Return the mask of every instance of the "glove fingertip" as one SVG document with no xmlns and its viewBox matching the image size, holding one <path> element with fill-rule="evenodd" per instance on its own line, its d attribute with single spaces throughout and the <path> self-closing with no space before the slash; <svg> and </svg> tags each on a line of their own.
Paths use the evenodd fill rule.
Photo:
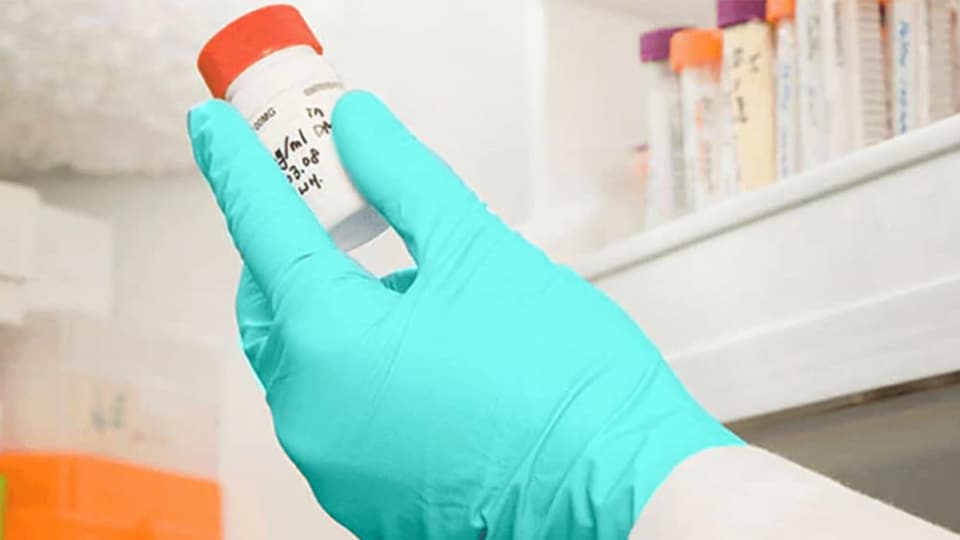
<svg viewBox="0 0 960 540">
<path fill-rule="evenodd" d="M 226 114 L 239 114 L 230 104 L 222 100 L 216 99 L 209 99 L 190 108 L 187 113 L 187 124 L 189 135 L 193 138 L 200 136 L 209 129 L 211 123 Z"/>
<path fill-rule="evenodd" d="M 213 154 L 214 138 L 214 133 L 219 131 L 220 120 L 225 114 L 229 114 L 234 110 L 229 104 L 221 100 L 211 99 L 190 108 L 187 114 L 187 127 L 195 160 L 199 168 L 206 174 L 210 168 Z"/>
<path fill-rule="evenodd" d="M 346 160 L 348 166 L 355 161 L 364 161 L 365 157 L 374 155 L 382 159 L 383 152 L 401 141 L 405 141 L 413 137 L 404 125 L 381 99 L 368 91 L 352 91 L 342 95 L 333 111 L 334 139 L 342 159 Z"/>
<path fill-rule="evenodd" d="M 339 99 L 334 107 L 333 118 L 334 125 L 340 120 L 344 120 L 348 122 L 359 117 L 368 117 L 372 115 L 385 113 L 390 114 L 388 109 L 381 99 L 372 93 L 365 90 L 351 90 L 343 94 Z"/>
</svg>

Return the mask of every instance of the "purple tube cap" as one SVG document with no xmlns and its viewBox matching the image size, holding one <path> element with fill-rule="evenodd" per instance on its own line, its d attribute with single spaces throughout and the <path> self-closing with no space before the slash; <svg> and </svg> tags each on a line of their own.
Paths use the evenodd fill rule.
<svg viewBox="0 0 960 540">
<path fill-rule="evenodd" d="M 640 38 L 640 57 L 643 62 L 653 62 L 664 61 L 668 59 L 670 55 L 670 41 L 673 35 L 678 32 L 688 27 L 668 27 L 654 30 L 642 34 Z"/>
<path fill-rule="evenodd" d="M 766 0 L 717 0 L 718 26 L 723 28 L 740 24 L 756 19 L 765 20 L 766 12 Z"/>
</svg>

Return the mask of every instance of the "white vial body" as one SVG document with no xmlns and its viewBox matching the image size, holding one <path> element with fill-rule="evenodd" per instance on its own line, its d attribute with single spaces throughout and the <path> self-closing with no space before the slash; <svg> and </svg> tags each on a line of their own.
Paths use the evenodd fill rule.
<svg viewBox="0 0 960 540">
<path fill-rule="evenodd" d="M 951 21 L 952 17 L 952 0 L 893 0 L 888 4 L 891 57 L 892 62 L 893 124 L 894 133 L 900 134 L 949 116 L 953 110 L 955 90 Z"/>
<path fill-rule="evenodd" d="M 797 33 L 797 28 L 794 19 L 782 19 L 777 23 L 775 40 L 776 46 L 776 149 L 777 179 L 788 178 L 800 172 L 802 166 L 800 152 L 799 91 L 799 71 Z"/>
<path fill-rule="evenodd" d="M 647 227 L 655 226 L 690 210 L 690 189 L 685 179 L 682 126 L 682 117 L 679 80 L 666 61 L 645 63 L 648 87 L 647 104 L 649 152 L 649 169 L 647 187 L 647 199 L 645 220 Z"/>
<path fill-rule="evenodd" d="M 350 180 L 340 162 L 333 138 L 332 112 L 344 90 L 333 68 L 309 46 L 295 46 L 275 52 L 246 69 L 228 88 L 226 97 L 249 122 L 291 185 L 310 208 L 340 249 L 349 251 L 375 238 L 387 228 L 387 224 L 377 211 L 367 204 Z"/>
<path fill-rule="evenodd" d="M 682 101 L 685 177 L 690 188 L 688 193 L 692 208 L 697 209 L 705 207 L 722 199 L 731 183 L 728 165 L 724 161 L 724 129 L 727 109 L 721 81 L 721 62 L 685 67 L 680 73 Z"/>
<path fill-rule="evenodd" d="M 799 109 L 801 160 L 803 167 L 810 168 L 827 161 L 827 150 L 825 101 L 824 63 L 821 8 L 820 0 L 800 0 L 796 5 L 796 18 L 799 76 Z"/>
<path fill-rule="evenodd" d="M 889 136 L 887 95 L 883 64 L 884 59 L 879 8 L 875 0 L 824 0 L 822 14 L 823 46 L 825 54 L 824 75 L 827 91 L 825 110 L 830 141 L 829 157 L 837 157 L 883 140 Z"/>
</svg>

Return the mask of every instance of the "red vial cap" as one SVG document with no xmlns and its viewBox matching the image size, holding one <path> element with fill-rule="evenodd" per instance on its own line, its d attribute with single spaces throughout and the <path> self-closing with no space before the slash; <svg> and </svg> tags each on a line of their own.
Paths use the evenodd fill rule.
<svg viewBox="0 0 960 540">
<path fill-rule="evenodd" d="M 214 35 L 200 51 L 196 65 L 213 96 L 224 99 L 228 88 L 243 71 L 263 58 L 277 51 L 295 46 L 306 45 L 311 47 L 319 54 L 323 54 L 323 48 L 298 10 L 294 6 L 282 4 L 266 6 L 248 13 L 230 23 Z"/>
</svg>

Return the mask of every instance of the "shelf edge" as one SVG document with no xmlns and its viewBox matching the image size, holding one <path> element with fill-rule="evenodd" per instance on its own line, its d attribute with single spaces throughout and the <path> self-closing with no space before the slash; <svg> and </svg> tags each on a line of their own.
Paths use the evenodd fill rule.
<svg viewBox="0 0 960 540">
<path fill-rule="evenodd" d="M 860 150 L 838 159 L 821 165 L 790 179 L 775 183 L 761 190 L 740 195 L 730 200 L 639 234 L 573 261 L 572 268 L 588 280 L 598 281 L 616 274 L 628 268 L 660 257 L 727 232 L 830 196 L 868 182 L 882 179 L 897 171 L 956 150 L 960 147 L 960 116 L 955 116 L 932 125 Z"/>
<path fill-rule="evenodd" d="M 960 372 L 960 358 L 956 353 L 960 340 L 952 323 L 960 312 L 960 273 L 890 293 L 850 303 L 814 314 L 747 332 L 717 342 L 666 353 L 666 357 L 682 381 L 705 407 L 723 421 L 737 421 L 819 403 L 859 393 L 947 374 Z"/>
</svg>

